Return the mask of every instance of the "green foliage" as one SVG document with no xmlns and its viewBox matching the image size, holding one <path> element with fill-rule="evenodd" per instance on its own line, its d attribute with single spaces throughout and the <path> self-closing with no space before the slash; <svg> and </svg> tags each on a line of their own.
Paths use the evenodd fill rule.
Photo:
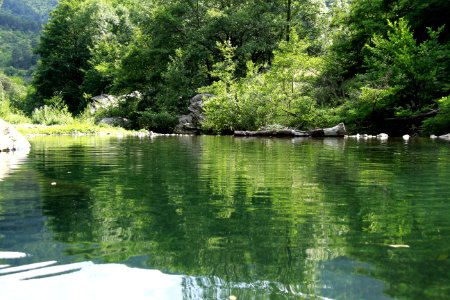
<svg viewBox="0 0 450 300">
<path fill-rule="evenodd" d="M 2 4 L 0 1 L 0 69 L 2 69 L 9 75 L 18 75 L 30 78 L 31 72 L 37 61 L 37 55 L 32 52 L 37 43 L 42 24 L 46 22 L 49 12 L 57 5 L 57 0 L 5 0 Z"/>
<path fill-rule="evenodd" d="M 57 4 L 59 0 L 5 0 L 0 2 L 0 6 L 6 11 L 12 14 L 12 15 L 21 17 L 25 20 L 31 20 L 40 23 L 44 23 L 47 19 L 49 14 Z"/>
<path fill-rule="evenodd" d="M 205 112 L 206 119 L 202 125 L 205 131 L 210 131 L 218 133 L 242 129 L 239 123 L 241 117 L 240 97 L 242 85 L 235 80 L 234 74 L 236 70 L 236 62 L 234 61 L 236 48 L 232 45 L 230 40 L 223 43 L 217 43 L 218 48 L 221 52 L 223 57 L 223 61 L 218 62 L 214 65 L 214 69 L 210 74 L 218 79 L 210 87 L 200 90 L 214 95 L 204 103 L 203 107 Z"/>
<path fill-rule="evenodd" d="M 110 86 L 123 47 L 130 38 L 128 24 L 128 11 L 122 6 L 115 6 L 109 1 L 77 1 L 65 0 L 60 2 L 56 10 L 52 13 L 52 17 L 43 32 L 37 53 L 42 57 L 35 74 L 34 83 L 37 89 L 37 99 L 44 99 L 49 98 L 56 94 L 61 94 L 71 112 L 81 112 L 86 104 L 82 101 L 84 93 L 95 94 L 103 92 Z"/>
<path fill-rule="evenodd" d="M 41 107 L 35 109 L 32 114 L 32 120 L 34 124 L 54 125 L 69 124 L 73 122 L 73 116 L 69 111 L 67 106 L 65 105 L 61 96 L 56 96 L 46 101 L 48 104 Z"/>
<path fill-rule="evenodd" d="M 238 129 L 256 129 L 269 123 L 302 128 L 332 125 L 337 121 L 344 121 L 361 128 L 376 127 L 385 119 L 414 117 L 439 107 L 435 99 L 448 95 L 449 65 L 449 33 L 445 13 L 449 6 L 448 1 L 393 0 L 329 1 L 271 1 L 214 1 L 61 0 L 45 28 L 35 53 L 36 36 L 32 31 L 16 33 L 19 28 L 23 31 L 29 24 L 18 24 L 0 29 L 0 38 L 11 42 L 0 44 L 0 67 L 6 67 L 9 74 L 28 74 L 39 54 L 40 60 L 32 81 L 36 92 L 16 107 L 30 111 L 45 104 L 44 100 L 60 95 L 71 113 L 82 113 L 88 102 L 84 95 L 112 94 L 119 95 L 139 90 L 144 96 L 142 100 L 121 105 L 108 113 L 112 115 L 129 118 L 135 126 L 172 127 L 159 125 L 172 122 L 159 116 L 186 114 L 189 99 L 199 90 L 216 95 L 205 102 L 206 119 L 203 125 L 206 131 L 227 132 Z M 28 15 L 32 22 L 45 22 L 50 7 L 56 1 L 8 0 L 2 4 L 15 19 Z"/>
<path fill-rule="evenodd" d="M 26 70 L 25 75 L 30 75 L 30 70 L 36 63 L 37 57 L 33 52 L 32 48 L 37 42 L 38 38 L 37 33 L 16 31 L 18 30 L 4 29 L 0 28 L 0 68 L 5 69 L 5 73 L 9 75 L 15 75 L 21 72 L 19 70 Z"/>
<path fill-rule="evenodd" d="M 84 135 L 104 135 L 111 136 L 113 133 L 119 136 L 130 135 L 138 135 L 139 132 L 132 131 L 128 131 L 122 128 L 118 127 L 113 127 L 105 124 L 97 125 L 89 121 L 84 120 L 77 117 L 74 121 L 68 124 L 64 124 L 54 125 L 48 126 L 40 124 L 32 125 L 26 124 L 22 124 L 15 127 L 22 133 L 28 135 L 73 135 L 77 136 Z"/>
<path fill-rule="evenodd" d="M 216 42 L 231 41 L 235 46 L 236 71 L 234 75 L 241 77 L 245 75 L 247 61 L 264 64 L 270 62 L 278 43 L 283 37 L 287 22 L 284 1 L 263 2 L 257 1 L 242 2 L 230 1 L 198 1 L 194 3 L 182 1 L 142 3 L 135 1 L 100 1 L 88 0 L 82 1 L 64 0 L 58 5 L 45 29 L 37 52 L 41 55 L 41 63 L 37 70 L 34 81 L 37 88 L 37 99 L 51 98 L 56 93 L 61 93 L 71 112 L 82 110 L 81 95 L 87 93 L 94 95 L 104 92 L 125 93 L 135 90 L 145 92 L 150 99 L 146 108 L 156 111 L 185 112 L 188 101 L 198 88 L 212 82 L 211 68 L 220 58 Z M 312 12 L 317 5 L 312 0 L 301 5 L 292 3 L 290 20 L 299 32 L 304 23 L 309 25 L 301 34 L 313 37 L 317 19 Z"/>
<path fill-rule="evenodd" d="M 141 128 L 143 128 L 154 131 L 158 133 L 169 133 L 173 132 L 174 128 L 178 123 L 178 117 L 169 113 L 165 112 L 159 112 L 157 113 L 149 110 L 145 110 L 147 111 L 140 112 L 138 118 L 138 122 Z"/>
<path fill-rule="evenodd" d="M 26 123 L 30 121 L 23 111 L 27 105 L 26 99 L 27 95 L 27 87 L 22 79 L 18 77 L 9 77 L 1 73 L 0 74 L 0 117 L 12 123 L 19 123 L 21 122 Z"/>
<path fill-rule="evenodd" d="M 432 110 L 438 107 L 435 99 L 443 96 L 446 92 L 445 82 L 448 77 L 445 60 L 448 60 L 449 54 L 445 47 L 439 43 L 439 36 L 443 29 L 441 28 L 436 31 L 429 29 L 429 39 L 417 42 L 410 27 L 405 19 L 401 18 L 397 21 L 387 22 L 390 29 L 385 36 L 378 34 L 374 34 L 370 42 L 365 45 L 364 51 L 365 70 L 355 76 L 352 82 L 347 81 L 346 93 L 339 97 L 346 97 L 340 101 L 341 107 L 342 120 L 356 128 L 363 130 L 376 131 L 381 129 L 385 130 L 384 120 L 398 118 L 406 121 L 411 118 L 410 124 L 405 123 L 403 130 L 411 130 L 406 127 L 412 128 L 421 125 L 414 122 L 414 117 Z M 386 128 L 394 132 L 396 128 Z"/>
<path fill-rule="evenodd" d="M 223 54 L 223 61 L 216 64 L 212 75 L 219 79 L 210 86 L 200 90 L 214 95 L 204 105 L 206 119 L 203 124 L 206 130 L 210 130 L 214 132 L 225 132 L 234 130 L 255 129 L 270 124 L 279 124 L 301 128 L 312 127 L 328 122 L 317 113 L 319 106 L 312 96 L 314 92 L 314 85 L 321 71 L 322 59 L 308 54 L 309 43 L 304 40 L 300 40 L 295 32 L 292 32 L 289 42 L 282 41 L 279 46 L 279 50 L 275 51 L 271 66 L 259 67 L 249 61 L 247 65 L 247 77 L 235 80 L 234 74 L 236 67 L 233 54 L 235 49 L 229 42 L 219 46 Z M 260 73 L 263 68 L 269 69 Z"/>
<path fill-rule="evenodd" d="M 443 89 L 442 75 L 444 70 L 444 61 L 443 50 L 438 41 L 439 34 L 442 30 L 442 28 L 437 31 L 429 30 L 430 39 L 418 44 L 414 38 L 409 26 L 405 20 L 401 19 L 395 23 L 388 22 L 391 29 L 387 34 L 387 38 L 375 35 L 372 40 L 373 45 L 366 45 L 369 53 L 366 57 L 366 62 L 367 70 L 366 75 L 369 86 L 384 89 L 389 89 L 395 91 L 392 93 L 388 93 L 381 98 L 386 101 L 385 106 L 392 110 L 392 108 L 403 109 L 409 109 L 412 111 L 418 111 L 426 105 L 431 104 L 437 95 L 441 94 Z"/>
<path fill-rule="evenodd" d="M 423 125 L 423 129 L 424 133 L 429 134 L 435 134 L 439 135 L 442 134 L 446 134 L 450 132 L 450 96 L 440 98 L 442 99 L 438 100 L 439 106 L 439 111 L 437 115 L 424 121 Z"/>
</svg>

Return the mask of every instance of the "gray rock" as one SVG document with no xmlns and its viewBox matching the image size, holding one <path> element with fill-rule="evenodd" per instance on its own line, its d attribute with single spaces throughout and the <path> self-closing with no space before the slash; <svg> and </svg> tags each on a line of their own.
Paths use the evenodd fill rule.
<svg viewBox="0 0 450 300">
<path fill-rule="evenodd" d="M 138 91 L 133 91 L 135 92 L 132 92 L 128 94 L 122 96 L 119 98 L 126 99 L 131 99 L 129 98 L 140 99 L 138 100 L 142 99 L 142 93 Z"/>
<path fill-rule="evenodd" d="M 102 109 L 108 109 L 116 107 L 122 102 L 123 102 L 129 99 L 142 99 L 142 95 L 139 91 L 135 91 L 133 92 L 125 95 L 117 96 L 105 94 L 100 95 L 93 97 L 91 102 L 89 106 L 89 110 L 91 114 L 93 114 Z"/>
<path fill-rule="evenodd" d="M 28 152 L 30 149 L 30 144 L 26 138 L 13 127 L 13 126 L 1 119 L 0 120 L 0 152 L 20 151 L 24 151 Z"/>
<path fill-rule="evenodd" d="M 347 132 L 344 123 L 340 123 L 330 128 L 317 129 L 311 130 L 309 131 L 312 137 L 342 137 L 347 135 Z"/>
<path fill-rule="evenodd" d="M 335 126 L 330 128 L 324 128 L 324 136 L 328 137 L 328 136 L 332 137 L 333 136 L 342 136 L 347 135 L 347 132 L 344 123 L 340 123 Z"/>
<path fill-rule="evenodd" d="M 448 134 L 438 136 L 439 139 L 444 139 L 442 140 L 450 141 L 450 133 Z"/>
<path fill-rule="evenodd" d="M 97 122 L 98 125 L 102 124 L 106 124 L 112 126 L 116 126 L 126 128 L 130 127 L 130 122 L 128 119 L 120 117 L 106 117 L 104 118 L 103 118 Z"/>
<path fill-rule="evenodd" d="M 189 114 L 180 116 L 178 125 L 174 128 L 174 133 L 179 134 L 196 134 L 200 133 L 201 129 L 201 124 L 205 117 L 203 113 L 203 103 L 204 99 L 213 96 L 209 94 L 199 94 L 190 99 L 190 104 L 188 108 Z"/>
<path fill-rule="evenodd" d="M 103 95 L 96 96 L 92 98 L 92 101 L 89 106 L 89 110 L 91 114 L 93 114 L 102 109 L 107 109 L 115 107 L 119 104 L 119 100 L 118 97 L 112 95 L 102 94 Z"/>
</svg>

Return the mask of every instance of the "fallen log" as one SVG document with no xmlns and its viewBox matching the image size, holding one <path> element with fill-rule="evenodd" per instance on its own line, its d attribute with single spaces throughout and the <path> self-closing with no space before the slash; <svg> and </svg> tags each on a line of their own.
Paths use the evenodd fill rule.
<svg viewBox="0 0 450 300">
<path fill-rule="evenodd" d="M 326 128 L 316 129 L 308 131 L 301 131 L 293 129 L 287 128 L 263 130 L 251 131 L 234 131 L 234 136 L 239 137 L 342 137 L 347 134 L 344 123 L 340 123 L 335 126 L 330 128 Z"/>
<path fill-rule="evenodd" d="M 277 130 L 269 130 L 247 131 L 236 131 L 234 132 L 234 136 L 243 137 L 308 137 L 311 135 L 307 132 L 294 130 L 295 129 L 281 129 Z"/>
</svg>

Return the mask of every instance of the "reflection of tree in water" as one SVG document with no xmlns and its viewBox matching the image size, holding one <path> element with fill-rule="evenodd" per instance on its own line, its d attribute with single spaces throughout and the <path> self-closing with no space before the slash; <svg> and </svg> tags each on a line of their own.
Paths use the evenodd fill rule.
<svg viewBox="0 0 450 300">
<path fill-rule="evenodd" d="M 314 285 L 314 261 L 322 258 L 317 254 L 323 246 L 318 240 L 322 238 L 322 227 L 316 225 L 320 218 L 316 211 L 319 202 L 316 198 L 320 188 L 309 177 L 310 166 L 307 161 L 313 153 L 313 148 L 306 144 L 304 148 L 290 147 L 288 140 L 235 140 L 231 146 L 209 139 L 209 145 L 203 152 L 203 172 L 209 175 L 203 176 L 210 178 L 204 189 L 219 199 L 215 201 L 217 207 L 216 218 L 211 218 L 210 232 L 216 231 L 209 243 L 222 242 L 216 250 L 212 247 L 211 251 L 204 253 L 205 257 L 229 269 L 221 272 L 230 281 L 243 280 L 249 282 L 256 280 L 268 280 L 287 283 L 302 283 L 302 286 Z M 299 165 L 300 159 L 305 163 Z"/>
<path fill-rule="evenodd" d="M 149 141 L 130 140 L 93 147 L 70 148 L 63 154 L 46 153 L 46 165 L 41 167 L 48 178 L 57 181 L 57 186 L 45 185 L 44 208 L 59 239 L 71 242 L 69 253 L 114 262 L 127 262 L 131 265 L 137 265 L 133 257 L 146 256 L 146 266 L 171 273 L 179 273 L 207 278 L 215 276 L 228 283 L 277 283 L 295 293 L 324 294 L 325 270 L 334 270 L 347 256 L 352 274 L 347 277 L 348 282 L 362 282 L 373 275 L 390 283 L 392 295 L 406 295 L 397 288 L 402 282 L 415 282 L 410 276 L 418 276 L 429 252 L 423 243 L 412 241 L 431 233 L 440 252 L 445 245 L 424 218 L 426 209 L 417 200 L 408 186 L 411 176 L 400 154 L 404 144 L 365 148 L 363 144 L 324 143 L 319 141 L 254 139 L 240 139 L 209 137 L 195 137 L 183 139 L 166 138 Z M 390 249 L 386 243 L 411 243 L 412 249 Z M 446 171 L 434 160 L 441 185 Z M 407 251 L 424 251 L 409 258 Z M 436 216 L 431 222 L 438 223 L 443 216 Z M 409 268 L 400 267 L 403 261 L 410 263 Z M 350 260 L 369 262 L 359 265 Z M 341 276 L 331 271 L 329 276 Z M 433 266 L 440 268 L 433 259 Z"/>
<path fill-rule="evenodd" d="M 3 177 L 0 181 L 0 251 L 16 251 L 28 253 L 33 253 L 33 256 L 28 256 L 19 260 L 0 261 L 0 264 L 5 264 L 18 265 L 37 262 L 41 259 L 46 260 L 51 260 L 58 256 L 61 247 L 48 240 L 51 234 L 46 227 L 46 218 L 42 213 L 41 196 L 41 186 L 39 182 L 39 174 L 29 168 L 30 161 L 25 159 L 15 165 L 13 171 L 7 172 L 8 176 Z"/>
<path fill-rule="evenodd" d="M 351 153 L 337 153 L 336 157 L 320 161 L 317 165 L 318 178 L 327 188 L 324 199 L 333 214 L 346 222 L 348 229 L 345 238 L 347 256 L 358 261 L 366 261 L 376 268 L 354 268 L 354 274 L 375 276 L 389 283 L 387 293 L 395 297 L 420 298 L 444 298 L 446 284 L 449 280 L 449 273 L 443 270 L 450 267 L 448 259 L 443 259 L 442 253 L 448 253 L 448 243 L 442 231 L 450 232 L 448 219 L 444 221 L 441 213 L 427 214 L 431 204 L 446 207 L 439 198 L 443 200 L 448 173 L 441 166 L 448 165 L 448 161 L 442 161 L 442 157 L 449 157 L 441 151 L 448 152 L 448 148 L 436 147 L 428 143 L 408 145 L 393 143 L 386 145 L 370 145 L 363 143 L 352 146 L 360 149 Z M 411 248 L 393 248 L 388 245 L 407 245 Z M 348 185 L 349 181 L 357 184 Z"/>
<path fill-rule="evenodd" d="M 42 208 L 45 214 L 50 217 L 48 221 L 49 225 L 55 233 L 55 238 L 64 242 L 73 242 L 84 241 L 89 242 L 93 240 L 93 217 L 90 209 L 93 202 L 90 195 L 89 179 L 99 173 L 99 167 L 96 165 L 89 152 L 90 148 L 79 144 L 71 145 L 66 147 L 50 148 L 40 149 L 34 152 L 36 157 L 36 169 L 41 173 L 41 192 L 43 200 Z"/>
<path fill-rule="evenodd" d="M 235 152 L 232 140 L 208 138 L 194 138 L 181 143 L 176 139 L 156 140 L 152 143 L 138 143 L 134 142 L 112 143 L 105 152 L 88 146 L 67 148 L 65 153 L 48 152 L 41 154 L 47 157 L 39 168 L 47 178 L 57 182 L 56 186 L 45 185 L 44 194 L 44 208 L 47 215 L 51 216 L 49 224 L 61 240 L 71 242 L 70 254 L 83 253 L 89 258 L 100 257 L 107 261 L 123 261 L 133 256 L 149 255 L 148 266 L 158 268 L 164 271 L 198 275 L 215 275 L 238 282 L 265 279 L 290 282 L 304 276 L 306 250 L 314 246 L 311 222 L 312 214 L 299 214 L 297 204 L 302 203 L 302 197 L 311 198 L 315 185 L 305 185 L 306 194 L 302 191 L 293 191 L 292 186 L 297 180 L 290 177 L 298 176 L 284 159 L 284 153 L 278 153 L 285 148 L 285 144 L 275 145 L 278 149 L 266 150 L 265 144 L 255 143 L 236 145 L 243 148 Z"/>
<path fill-rule="evenodd" d="M 0 183 L 0 249 L 5 250 L 12 250 L 19 245 L 23 245 L 25 242 L 36 241 L 44 226 L 44 221 L 39 209 L 39 200 L 36 196 L 39 192 L 39 186 L 37 182 L 33 180 L 33 174 L 26 172 L 22 172 L 19 167 L 10 177 L 4 177 Z M 18 250 L 24 251 L 22 248 Z"/>
</svg>

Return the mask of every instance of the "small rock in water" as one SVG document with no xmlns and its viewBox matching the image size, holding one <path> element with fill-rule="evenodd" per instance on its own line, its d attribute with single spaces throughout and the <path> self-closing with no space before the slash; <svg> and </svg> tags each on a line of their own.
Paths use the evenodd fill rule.
<svg viewBox="0 0 450 300">
<path fill-rule="evenodd" d="M 56 186 L 58 184 L 56 182 L 52 182 L 51 184 L 52 186 Z"/>
<path fill-rule="evenodd" d="M 407 141 L 408 140 L 410 139 L 410 135 L 406 134 L 402 136 L 403 140 Z"/>
<path fill-rule="evenodd" d="M 382 139 L 380 140 L 388 139 L 389 135 L 388 137 L 388 134 L 384 133 L 381 133 L 377 135 L 377 138 Z"/>
<path fill-rule="evenodd" d="M 233 295 L 232 294 L 229 298 L 229 300 L 237 300 L 237 297 Z"/>
<path fill-rule="evenodd" d="M 389 245 L 389 247 L 396 248 L 407 248 L 411 247 L 409 245 L 401 244 L 391 244 L 393 245 Z"/>
</svg>

